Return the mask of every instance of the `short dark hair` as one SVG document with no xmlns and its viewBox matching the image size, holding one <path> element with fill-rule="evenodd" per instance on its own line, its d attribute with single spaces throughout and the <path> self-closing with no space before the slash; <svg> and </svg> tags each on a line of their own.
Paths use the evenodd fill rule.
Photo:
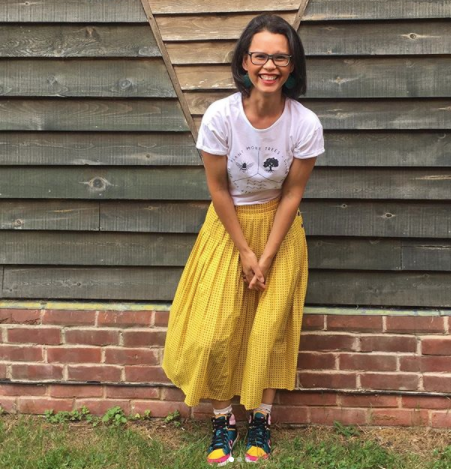
<svg viewBox="0 0 451 469">
<path fill-rule="evenodd" d="M 296 81 L 296 85 L 292 88 L 288 89 L 284 86 L 281 91 L 288 97 L 295 99 L 305 94 L 307 89 L 306 70 L 306 63 L 304 49 L 298 34 L 292 26 L 285 20 L 277 15 L 267 14 L 261 14 L 251 20 L 242 33 L 235 47 L 231 64 L 233 77 L 236 86 L 241 93 L 246 96 L 250 96 L 250 91 L 244 84 L 244 76 L 246 73 L 242 66 L 244 55 L 248 53 L 254 34 L 265 31 L 275 34 L 281 34 L 286 37 L 289 45 L 290 53 L 292 55 L 291 62 L 294 66 L 292 74 Z"/>
</svg>

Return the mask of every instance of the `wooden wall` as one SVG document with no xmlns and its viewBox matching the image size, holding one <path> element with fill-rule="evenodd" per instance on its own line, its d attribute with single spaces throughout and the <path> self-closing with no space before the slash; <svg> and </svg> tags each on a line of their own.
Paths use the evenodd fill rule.
<svg viewBox="0 0 451 469">
<path fill-rule="evenodd" d="M 171 301 L 183 265 L 209 204 L 202 166 L 169 76 L 139 0 L 96 0 L 29 2 L 0 0 L 0 165 L 0 298 L 75 299 Z M 299 30 L 308 56 L 309 92 L 301 101 L 320 115 L 326 132 L 326 154 L 319 158 L 302 206 L 308 233 L 311 271 L 308 304 L 451 307 L 451 84 L 451 4 L 446 0 L 311 0 Z M 149 0 L 186 101 L 197 125 L 209 102 L 233 92 L 229 68 L 230 52 L 241 29 L 257 12 L 274 9 L 273 2 L 214 2 Z M 280 0 L 277 12 L 293 22 L 300 1 Z"/>
</svg>

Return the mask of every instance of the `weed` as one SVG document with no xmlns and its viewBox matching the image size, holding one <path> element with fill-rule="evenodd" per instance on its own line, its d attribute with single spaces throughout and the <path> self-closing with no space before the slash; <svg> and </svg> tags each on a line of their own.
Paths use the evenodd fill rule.
<svg viewBox="0 0 451 469">
<path fill-rule="evenodd" d="M 181 425 L 180 420 L 181 416 L 179 411 L 177 410 L 176 410 L 173 412 L 168 414 L 164 421 L 167 424 L 172 423 L 175 425 L 173 426 L 180 427 Z"/>
<path fill-rule="evenodd" d="M 337 421 L 334 421 L 334 428 L 336 432 L 336 433 L 340 434 L 345 437 L 359 436 L 360 432 L 354 425 L 346 426 Z"/>
</svg>

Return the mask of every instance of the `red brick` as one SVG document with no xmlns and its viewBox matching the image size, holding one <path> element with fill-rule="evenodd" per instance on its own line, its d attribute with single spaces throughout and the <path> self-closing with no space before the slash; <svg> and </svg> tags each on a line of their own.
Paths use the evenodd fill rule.
<svg viewBox="0 0 451 469">
<path fill-rule="evenodd" d="M 12 379 L 42 380 L 43 379 L 54 379 L 58 380 L 62 379 L 63 375 L 63 365 L 50 365 L 44 364 L 40 365 L 38 364 L 34 365 L 20 364 L 14 365 L 14 363 L 11 367 Z"/>
<path fill-rule="evenodd" d="M 369 352 L 374 351 L 415 353 L 417 346 L 417 340 L 415 337 L 397 336 L 369 336 L 365 337 L 361 337 L 361 352 Z"/>
<path fill-rule="evenodd" d="M 47 386 L 44 386 L 35 384 L 31 385 L 21 384 L 8 383 L 6 384 L 0 384 L 0 396 L 39 396 L 46 395 L 47 391 Z"/>
<path fill-rule="evenodd" d="M 423 396 L 402 396 L 402 407 L 405 408 L 430 409 L 451 409 L 451 398 L 447 397 Z"/>
<path fill-rule="evenodd" d="M 151 410 L 151 417 L 166 417 L 168 414 L 178 410 L 183 418 L 189 417 L 190 413 L 190 408 L 186 404 L 179 402 L 173 402 L 155 401 L 150 400 L 146 401 L 132 401 L 132 414 L 139 413 L 144 414 L 146 410 Z"/>
<path fill-rule="evenodd" d="M 397 360 L 395 355 L 372 355 L 357 353 L 355 354 L 339 354 L 339 368 L 342 370 L 389 371 L 396 371 Z"/>
<path fill-rule="evenodd" d="M 305 314 L 303 318 L 302 325 L 302 329 L 305 330 L 324 330 L 325 328 L 325 316 L 323 315 L 311 314 Z"/>
<path fill-rule="evenodd" d="M 298 424 L 304 424 L 309 422 L 308 413 L 308 407 L 294 406 L 276 405 L 278 406 L 274 406 L 271 416 L 273 423 L 282 423 L 287 424 L 291 423 Z"/>
<path fill-rule="evenodd" d="M 201 402 L 200 404 L 192 408 L 192 415 L 195 420 L 210 420 L 213 415 L 213 412 L 211 403 L 205 402 Z M 238 421 L 238 417 L 235 412 L 235 408 L 233 406 L 233 412 Z M 248 419 L 243 419 L 246 420 Z"/>
<path fill-rule="evenodd" d="M 428 411 L 424 410 L 404 409 L 372 409 L 370 415 L 370 425 L 393 426 L 424 426 L 428 424 Z"/>
<path fill-rule="evenodd" d="M 146 326 L 150 326 L 152 317 L 152 311 L 100 311 L 98 318 L 98 326 L 128 327 Z"/>
<path fill-rule="evenodd" d="M 157 366 L 125 366 L 125 380 L 129 382 L 136 382 L 169 383 L 170 381 L 161 367 Z"/>
<path fill-rule="evenodd" d="M 333 425 L 335 421 L 337 421 L 345 425 L 361 425 L 366 423 L 368 411 L 367 409 L 352 409 L 344 408 L 322 407 L 310 407 L 310 423 L 314 424 L 329 425 Z"/>
<path fill-rule="evenodd" d="M 23 343 L 46 344 L 61 344 L 61 330 L 57 328 L 29 327 L 15 327 L 7 330 L 7 338 L 8 342 Z"/>
<path fill-rule="evenodd" d="M 77 398 L 86 397 L 103 397 L 103 386 L 99 385 L 80 385 L 62 384 L 60 385 L 50 385 L 49 393 L 50 397 L 60 398 L 67 397 Z"/>
<path fill-rule="evenodd" d="M 388 316 L 386 319 L 386 331 L 390 333 L 409 333 L 413 334 L 426 333 L 446 333 L 445 324 L 445 318 L 437 316 L 430 316 L 426 317 L 416 316 Z"/>
<path fill-rule="evenodd" d="M 182 390 L 181 390 L 177 388 L 171 388 L 166 387 L 162 388 L 161 396 L 161 400 L 169 401 L 184 402 L 185 398 L 185 395 Z"/>
<path fill-rule="evenodd" d="M 414 357 L 400 357 L 400 367 L 401 371 L 420 372 L 447 372 L 451 370 L 451 357 L 433 356 L 416 356 Z"/>
<path fill-rule="evenodd" d="M 160 396 L 160 389 L 156 387 L 137 387 L 123 386 L 119 387 L 115 386 L 105 386 L 105 397 L 115 399 L 158 399 Z"/>
<path fill-rule="evenodd" d="M 70 365 L 67 367 L 68 371 L 68 379 L 74 381 L 85 381 L 112 382 L 116 382 L 121 381 L 122 367 L 111 366 L 105 365 L 78 366 L 74 365 Z"/>
<path fill-rule="evenodd" d="M 451 412 L 445 411 L 447 412 L 442 412 L 432 411 L 431 414 L 431 427 L 436 428 L 444 428 L 448 429 L 451 428 Z"/>
<path fill-rule="evenodd" d="M 332 351 L 336 350 L 341 351 L 353 351 L 357 350 L 358 339 L 354 336 L 342 334 L 343 335 L 325 333 L 321 334 L 311 334 L 303 334 L 301 337 L 300 351 Z"/>
<path fill-rule="evenodd" d="M 339 397 L 341 407 L 354 407 L 365 408 L 384 407 L 382 408 L 391 407 L 398 407 L 398 399 L 396 396 L 378 395 L 346 395 L 344 394 Z"/>
<path fill-rule="evenodd" d="M 119 345 L 119 331 L 112 330 L 108 329 L 104 330 L 84 329 L 72 329 L 65 332 L 65 342 L 68 344 L 78 344 L 103 346 L 106 345 Z"/>
<path fill-rule="evenodd" d="M 320 353 L 300 352 L 298 356 L 297 368 L 306 370 L 313 369 L 335 369 L 335 355 L 330 353 Z"/>
<path fill-rule="evenodd" d="M 15 397 L 6 397 L 0 396 L 0 406 L 4 411 L 8 413 L 13 414 L 17 412 L 16 404 L 17 398 Z"/>
<path fill-rule="evenodd" d="M 92 347 L 52 347 L 47 349 L 47 358 L 48 362 L 75 363 L 99 363 L 101 360 L 101 349 Z"/>
<path fill-rule="evenodd" d="M 358 315 L 342 315 L 338 316 L 332 315 L 327 315 L 327 330 L 347 331 L 368 332 L 382 332 L 382 316 Z"/>
<path fill-rule="evenodd" d="M 148 330 L 142 331 L 124 331 L 123 334 L 124 346 L 140 347 L 141 346 L 147 347 L 160 346 L 164 346 L 165 342 L 166 335 L 166 331 L 154 330 Z"/>
<path fill-rule="evenodd" d="M 22 397 L 18 397 L 17 400 L 17 408 L 20 413 L 29 414 L 44 414 L 46 410 L 52 410 L 56 413 L 60 411 L 69 411 L 73 410 L 73 399 L 56 399 L 50 398 Z"/>
<path fill-rule="evenodd" d="M 125 415 L 130 415 L 131 408 L 129 400 L 100 399 L 75 399 L 75 408 L 79 409 L 84 406 L 88 408 L 91 414 L 96 415 L 104 415 L 107 411 L 113 407 L 118 406 L 124 411 Z"/>
<path fill-rule="evenodd" d="M 158 351 L 149 349 L 121 348 L 107 348 L 105 351 L 105 363 L 113 364 L 134 365 L 157 365 L 159 362 L 159 358 Z"/>
<path fill-rule="evenodd" d="M 278 391 L 278 401 L 281 405 L 290 406 L 337 406 L 337 394 L 335 393 L 308 392 L 294 391 L 289 392 L 287 391 Z"/>
<path fill-rule="evenodd" d="M 169 311 L 154 311 L 154 326 L 157 327 L 165 327 L 168 325 L 169 315 Z"/>
<path fill-rule="evenodd" d="M 0 345 L 0 360 L 11 361 L 30 361 L 34 362 L 43 360 L 43 348 L 39 346 L 29 346 L 7 345 Z"/>
<path fill-rule="evenodd" d="M 0 379 L 4 379 L 6 378 L 6 374 L 7 370 L 6 365 L 2 364 L 0 364 Z"/>
<path fill-rule="evenodd" d="M 299 372 L 299 381 L 302 388 L 314 388 L 337 389 L 343 388 L 344 389 L 356 389 L 356 373 L 321 373 Z"/>
<path fill-rule="evenodd" d="M 392 374 L 384 373 L 366 373 L 361 375 L 361 385 L 363 389 L 382 390 L 417 390 L 419 385 L 419 375 L 415 374 L 401 373 Z"/>
<path fill-rule="evenodd" d="M 446 337 L 442 338 L 438 337 L 429 338 L 424 336 L 421 341 L 421 349 L 423 355 L 438 355 L 451 356 L 451 337 Z"/>
<path fill-rule="evenodd" d="M 41 311 L 36 309 L 32 310 L 24 309 L 0 309 L 0 323 L 7 323 L 30 324 L 40 324 Z"/>
<path fill-rule="evenodd" d="M 44 310 L 42 318 L 42 324 L 54 324 L 67 326 L 90 325 L 95 325 L 95 321 L 96 311 L 72 310 Z"/>
<path fill-rule="evenodd" d="M 423 375 L 423 386 L 425 391 L 442 392 L 449 393 L 451 388 L 451 375 L 449 374 L 445 376 L 439 376 Z"/>
</svg>

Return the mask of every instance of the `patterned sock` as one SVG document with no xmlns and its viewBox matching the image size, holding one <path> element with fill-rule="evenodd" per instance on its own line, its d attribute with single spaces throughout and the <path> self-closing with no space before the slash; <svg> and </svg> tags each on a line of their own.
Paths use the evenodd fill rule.
<svg viewBox="0 0 451 469">
<path fill-rule="evenodd" d="M 258 408 L 253 411 L 255 415 L 256 412 L 262 412 L 268 414 L 270 414 L 272 409 L 272 405 L 262 403 Z"/>
<path fill-rule="evenodd" d="M 232 406 L 230 405 L 222 409 L 213 409 L 213 411 L 216 418 L 219 415 L 223 415 L 232 414 Z"/>
</svg>

